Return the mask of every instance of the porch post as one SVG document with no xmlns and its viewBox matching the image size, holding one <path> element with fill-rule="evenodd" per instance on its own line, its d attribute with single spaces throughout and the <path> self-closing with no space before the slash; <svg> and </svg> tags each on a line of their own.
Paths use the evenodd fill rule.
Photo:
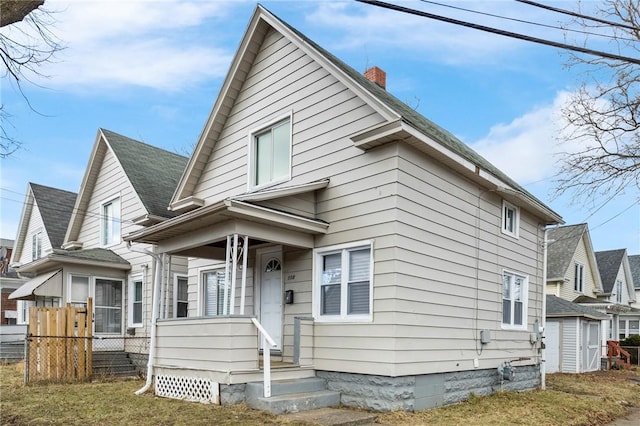
<svg viewBox="0 0 640 426">
<path fill-rule="evenodd" d="M 232 266 L 232 273 L 230 295 L 230 314 L 233 315 L 235 311 L 235 287 L 237 275 L 237 265 L 238 243 L 238 235 L 237 233 L 233 235 L 233 247 L 232 251 L 233 255 Z"/>
<path fill-rule="evenodd" d="M 226 251 L 225 266 L 225 285 L 223 295 L 223 315 L 228 315 L 228 300 L 229 293 L 228 295 L 229 271 L 229 259 L 231 252 L 231 237 L 229 234 L 227 237 Z"/>
<path fill-rule="evenodd" d="M 246 275 L 248 252 L 248 236 L 243 236 L 243 249 L 242 280 L 241 289 L 240 310 L 240 314 L 244 316 L 245 305 L 246 283 Z"/>
</svg>

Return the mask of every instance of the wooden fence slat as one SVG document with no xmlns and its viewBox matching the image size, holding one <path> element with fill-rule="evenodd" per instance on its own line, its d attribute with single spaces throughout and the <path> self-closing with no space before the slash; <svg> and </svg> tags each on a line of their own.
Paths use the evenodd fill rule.
<svg viewBox="0 0 640 426">
<path fill-rule="evenodd" d="M 86 369 L 86 363 L 87 353 L 89 345 L 86 339 L 86 313 L 78 312 L 76 317 L 77 319 L 77 329 L 78 343 L 77 347 L 78 377 L 80 379 L 85 379 L 88 375 Z"/>
</svg>

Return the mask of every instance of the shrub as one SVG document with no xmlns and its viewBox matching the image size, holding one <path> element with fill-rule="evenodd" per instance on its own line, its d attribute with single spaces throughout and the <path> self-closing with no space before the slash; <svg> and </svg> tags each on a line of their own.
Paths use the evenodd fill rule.
<svg viewBox="0 0 640 426">
<path fill-rule="evenodd" d="M 621 346 L 640 346 L 640 335 L 634 335 L 626 338 L 627 339 L 622 340 L 619 342 Z"/>
</svg>

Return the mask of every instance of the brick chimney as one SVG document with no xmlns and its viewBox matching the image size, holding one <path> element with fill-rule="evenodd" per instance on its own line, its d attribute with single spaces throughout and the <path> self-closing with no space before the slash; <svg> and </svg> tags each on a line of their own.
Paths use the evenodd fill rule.
<svg viewBox="0 0 640 426">
<path fill-rule="evenodd" d="M 376 66 L 367 69 L 364 73 L 364 77 L 380 86 L 381 88 L 386 90 L 386 72 Z"/>
</svg>

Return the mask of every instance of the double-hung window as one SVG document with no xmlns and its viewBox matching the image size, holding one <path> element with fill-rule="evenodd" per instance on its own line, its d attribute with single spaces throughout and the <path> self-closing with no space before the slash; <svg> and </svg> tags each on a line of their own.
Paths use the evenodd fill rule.
<svg viewBox="0 0 640 426">
<path fill-rule="evenodd" d="M 174 298 L 175 296 L 174 309 L 174 317 L 188 317 L 188 280 L 187 276 L 176 275 L 175 279 Z"/>
<path fill-rule="evenodd" d="M 206 316 L 215 316 L 224 314 L 224 299 L 225 277 L 224 269 L 220 269 L 202 273 L 203 291 L 203 314 Z M 230 294 L 230 289 L 228 290 L 228 297 Z"/>
<path fill-rule="evenodd" d="M 503 200 L 502 215 L 502 232 L 507 235 L 517 238 L 519 237 L 519 209 L 515 206 Z"/>
<path fill-rule="evenodd" d="M 574 291 L 582 293 L 584 290 L 584 265 L 579 263 L 575 263 L 574 268 Z"/>
<path fill-rule="evenodd" d="M 503 328 L 526 329 L 528 292 L 528 277 L 509 271 L 503 271 L 503 300 L 502 323 Z"/>
<path fill-rule="evenodd" d="M 101 224 L 100 228 L 101 236 L 101 242 L 103 246 L 107 246 L 119 243 L 120 241 L 121 225 L 120 198 L 115 198 L 106 202 L 101 205 L 101 213 L 100 218 Z"/>
<path fill-rule="evenodd" d="M 71 275 L 70 280 L 70 292 L 69 299 L 70 303 L 74 306 L 87 307 L 87 300 L 89 296 L 89 276 Z"/>
<path fill-rule="evenodd" d="M 137 276 L 132 278 L 130 282 L 129 299 L 129 326 L 136 327 L 142 326 L 143 320 L 143 281 L 141 276 Z"/>
<path fill-rule="evenodd" d="M 279 121 L 273 125 L 265 129 L 252 133 L 250 150 L 251 156 L 251 169 L 249 175 L 249 189 L 254 188 L 290 179 L 291 167 L 291 117 L 289 116 L 285 119 Z"/>
<path fill-rule="evenodd" d="M 42 232 L 40 231 L 36 231 L 32 236 L 32 261 L 41 258 L 42 254 Z"/>
<path fill-rule="evenodd" d="M 316 250 L 314 258 L 314 274 L 315 278 L 314 293 L 314 315 L 317 320 L 324 321 L 370 321 L 372 317 L 372 246 L 370 242 L 361 242 L 352 244 Z"/>
</svg>

